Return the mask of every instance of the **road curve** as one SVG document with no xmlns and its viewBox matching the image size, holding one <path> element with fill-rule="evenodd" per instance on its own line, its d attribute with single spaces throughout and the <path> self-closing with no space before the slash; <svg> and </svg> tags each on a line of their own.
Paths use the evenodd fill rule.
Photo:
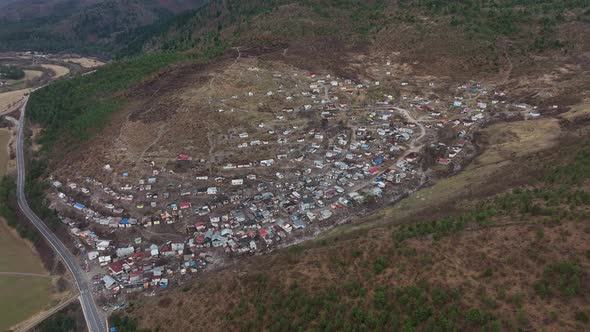
<svg viewBox="0 0 590 332">
<path fill-rule="evenodd" d="M 25 190 L 25 180 L 24 135 L 25 111 L 29 96 L 26 96 L 21 109 L 20 119 L 18 123 L 17 144 L 16 154 L 17 158 L 17 199 L 19 207 L 23 213 L 38 230 L 60 257 L 72 274 L 74 278 L 80 294 L 79 298 L 85 318 L 89 332 L 104 332 L 106 329 L 103 318 L 100 314 L 93 297 L 91 289 L 83 275 L 83 272 L 75 258 L 62 242 L 30 208 L 26 199 Z"/>
</svg>

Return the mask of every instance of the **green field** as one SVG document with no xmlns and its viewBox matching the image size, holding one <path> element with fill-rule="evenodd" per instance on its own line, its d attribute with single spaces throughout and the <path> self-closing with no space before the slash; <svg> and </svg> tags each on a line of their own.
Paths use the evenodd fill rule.
<svg viewBox="0 0 590 332">
<path fill-rule="evenodd" d="M 19 276 L 0 276 L 0 292 L 2 296 L 0 303 L 0 331 L 4 331 L 47 307 L 51 301 L 52 284 L 50 278 Z"/>
<path fill-rule="evenodd" d="M 11 326 L 20 322 L 51 305 L 53 288 L 51 278 L 27 276 L 0 275 L 0 331 L 4 331 Z M 7 226 L 4 220 L 0 220 L 0 241 L 1 245 L 0 260 L 0 272 L 20 272 L 42 274 L 47 274 L 40 260 L 29 245 Z"/>
</svg>

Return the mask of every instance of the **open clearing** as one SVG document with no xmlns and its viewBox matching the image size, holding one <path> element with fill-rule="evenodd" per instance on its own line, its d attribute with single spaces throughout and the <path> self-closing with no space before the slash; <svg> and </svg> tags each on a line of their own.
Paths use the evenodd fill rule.
<svg viewBox="0 0 590 332">
<path fill-rule="evenodd" d="M 26 81 L 35 79 L 41 77 L 43 74 L 43 72 L 38 70 L 24 70 L 25 74 L 24 80 Z"/>
<path fill-rule="evenodd" d="M 2 275 L 0 278 L 0 291 L 3 301 L 0 301 L 0 330 L 3 331 L 25 319 L 48 307 L 51 303 L 53 296 L 53 290 L 52 279 L 48 278 L 28 276 L 14 276 Z M 4 220 L 0 220 L 0 241 L 3 249 L 0 255 L 0 272 L 20 272 L 42 274 L 47 274 L 43 267 L 40 259 L 33 251 L 31 247 L 11 229 L 7 225 Z"/>
<path fill-rule="evenodd" d="M 62 66 L 50 64 L 42 64 L 41 66 L 54 72 L 53 78 L 56 79 L 62 77 L 66 75 L 70 72 L 69 68 Z"/>
<path fill-rule="evenodd" d="M 69 62 L 75 63 L 85 68 L 89 68 L 98 67 L 104 65 L 105 63 L 101 61 L 91 58 L 65 58 L 64 61 Z"/>
<path fill-rule="evenodd" d="M 574 107 L 569 111 L 560 115 L 562 117 L 567 120 L 572 121 L 578 119 L 582 117 L 586 117 L 590 115 L 590 101 L 587 102 Z"/>
<path fill-rule="evenodd" d="M 11 91 L 8 92 L 0 93 L 0 112 L 4 111 L 9 107 L 13 105 L 17 102 L 22 98 L 25 97 L 23 96 L 31 90 L 29 89 L 23 89 L 19 90 Z"/>
<path fill-rule="evenodd" d="M 454 176 L 440 180 L 433 186 L 419 191 L 391 208 L 385 210 L 385 216 L 392 218 L 402 218 L 421 208 L 426 205 L 430 206 L 442 204 L 451 198 L 469 194 L 480 186 L 484 185 L 503 168 L 508 167 L 513 163 L 512 159 L 547 148 L 554 144 L 560 132 L 558 121 L 554 119 L 545 119 L 536 121 L 524 121 L 508 123 L 501 123 L 490 126 L 482 131 L 483 136 L 490 144 L 488 148 L 460 173 Z"/>
<path fill-rule="evenodd" d="M 29 277 L 17 276 L 0 276 L 0 291 L 4 300 L 0 302 L 0 330 L 4 331 L 47 307 L 51 300 L 52 281 L 48 278 Z"/>
<path fill-rule="evenodd" d="M 27 82 L 40 78 L 43 74 L 43 72 L 38 70 L 24 70 L 25 75 L 22 79 L 16 80 L 7 80 L 7 85 L 10 86 L 15 87 L 19 85 L 23 85 Z"/>
<path fill-rule="evenodd" d="M 0 223 L 0 240 L 4 249 L 0 257 L 0 272 L 17 272 L 26 273 L 47 274 L 42 264 L 40 259 L 29 244 L 19 237 L 17 233 L 8 226 L 4 220 Z"/>
</svg>

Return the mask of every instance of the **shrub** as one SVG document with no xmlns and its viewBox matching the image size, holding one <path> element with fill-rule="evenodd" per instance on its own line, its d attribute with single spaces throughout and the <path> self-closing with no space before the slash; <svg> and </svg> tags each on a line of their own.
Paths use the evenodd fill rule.
<svg viewBox="0 0 590 332">
<path fill-rule="evenodd" d="M 381 287 L 377 287 L 374 291 L 373 298 L 373 304 L 376 308 L 381 309 L 385 307 L 387 302 L 385 292 L 385 288 Z"/>
<path fill-rule="evenodd" d="M 360 257 L 362 254 L 363 253 L 362 250 L 358 248 L 354 248 L 351 253 L 354 258 Z"/>
<path fill-rule="evenodd" d="M 482 325 L 484 316 L 480 310 L 476 308 L 471 308 L 467 313 L 466 317 L 469 322 L 475 325 Z"/>
<path fill-rule="evenodd" d="M 387 262 L 385 258 L 383 257 L 377 257 L 373 262 L 373 271 L 375 274 L 379 274 L 383 272 L 387 266 Z"/>
<path fill-rule="evenodd" d="M 534 283 L 534 288 L 538 295 L 542 297 L 547 297 L 557 291 L 563 296 L 570 297 L 574 296 L 578 294 L 581 286 L 581 278 L 582 270 L 578 264 L 567 261 L 563 261 L 561 262 L 553 263 L 545 268 L 540 279 Z"/>
<path fill-rule="evenodd" d="M 578 321 L 585 323 L 587 323 L 590 319 L 590 318 L 586 312 L 582 311 L 577 311 L 574 316 L 575 320 Z"/>
</svg>

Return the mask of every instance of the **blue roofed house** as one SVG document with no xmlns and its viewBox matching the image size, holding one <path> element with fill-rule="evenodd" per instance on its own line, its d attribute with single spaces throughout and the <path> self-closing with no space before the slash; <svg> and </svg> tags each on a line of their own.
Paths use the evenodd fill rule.
<svg viewBox="0 0 590 332">
<path fill-rule="evenodd" d="M 306 227 L 306 223 L 302 220 L 297 220 L 293 222 L 293 225 L 295 229 L 304 229 Z"/>
</svg>

